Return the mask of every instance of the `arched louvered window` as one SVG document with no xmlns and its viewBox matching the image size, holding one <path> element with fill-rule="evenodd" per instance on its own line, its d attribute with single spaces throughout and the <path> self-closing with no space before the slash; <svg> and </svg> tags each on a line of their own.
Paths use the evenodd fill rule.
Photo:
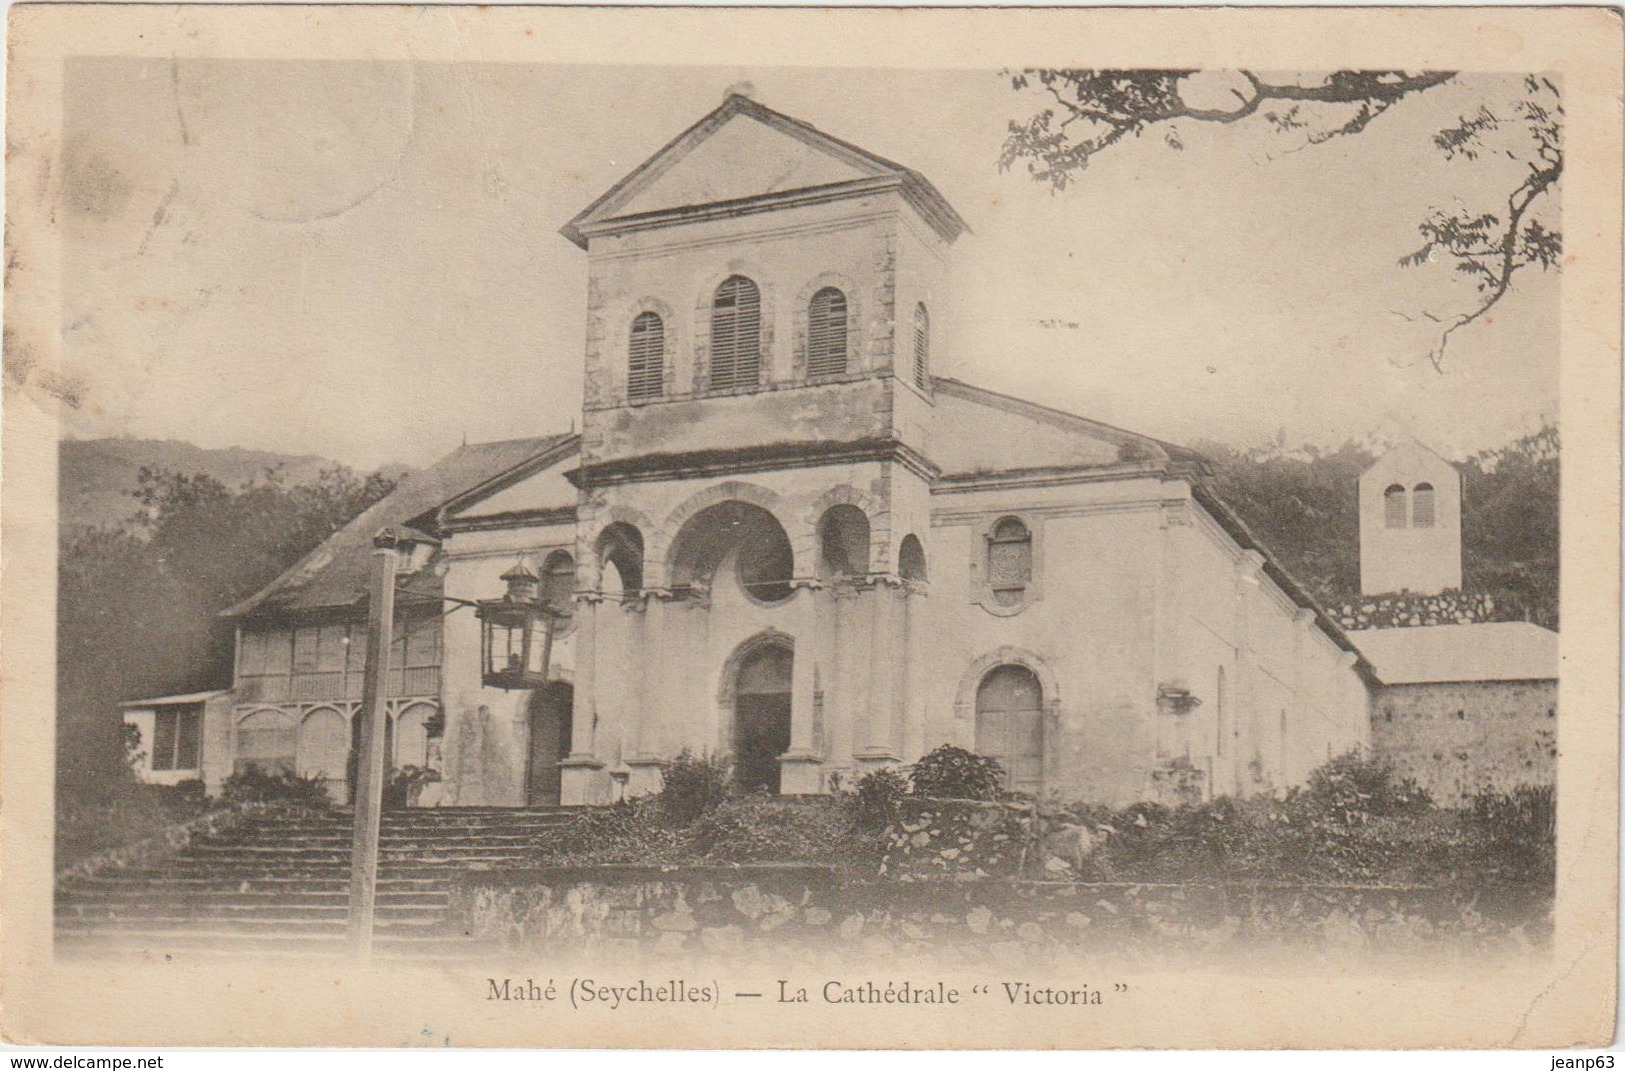
<svg viewBox="0 0 1625 1071">
<path fill-rule="evenodd" d="M 811 300 L 808 312 L 808 375 L 813 377 L 841 374 L 847 370 L 847 302 L 843 291 L 833 287 L 827 287 L 818 291 Z"/>
<path fill-rule="evenodd" d="M 714 295 L 711 319 L 710 388 L 720 390 L 759 385 L 761 324 L 760 294 L 756 285 L 746 277 L 735 275 L 724 281 Z"/>
<path fill-rule="evenodd" d="M 1406 528 L 1407 517 L 1405 488 L 1397 483 L 1389 486 L 1384 492 L 1384 506 L 1385 526 L 1391 529 Z"/>
<path fill-rule="evenodd" d="M 923 391 L 929 388 L 929 366 L 930 332 L 929 315 L 924 304 L 917 304 L 914 314 L 913 371 L 915 384 Z"/>
<path fill-rule="evenodd" d="M 1411 523 L 1413 527 L 1421 528 L 1435 526 L 1435 492 L 1431 483 L 1420 483 L 1412 491 Z"/>
<path fill-rule="evenodd" d="M 664 358 L 664 327 L 660 316 L 652 312 L 643 312 L 633 320 L 630 335 L 628 373 L 628 398 L 633 401 L 646 400 L 660 397 L 663 392 Z"/>
<path fill-rule="evenodd" d="M 1022 601 L 1032 576 L 1032 537 L 1029 529 L 1017 518 L 1005 517 L 995 525 L 988 540 L 987 559 L 987 576 L 995 601 L 1004 606 L 1013 606 Z"/>
</svg>

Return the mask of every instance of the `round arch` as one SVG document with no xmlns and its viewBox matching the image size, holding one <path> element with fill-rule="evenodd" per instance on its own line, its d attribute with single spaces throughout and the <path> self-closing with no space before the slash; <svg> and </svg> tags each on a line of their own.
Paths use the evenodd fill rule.
<svg viewBox="0 0 1625 1071">
<path fill-rule="evenodd" d="M 759 314 L 761 381 L 763 385 L 773 382 L 774 372 L 777 289 L 765 265 L 750 258 L 733 258 L 710 274 L 699 280 L 694 297 L 694 316 L 691 328 L 692 372 L 692 388 L 696 394 L 712 394 L 709 382 L 711 359 L 711 320 L 713 303 L 718 289 L 730 278 L 737 275 L 749 280 L 757 289 L 759 297 Z"/>
<path fill-rule="evenodd" d="M 788 749 L 790 737 L 790 685 L 795 649 L 794 638 L 771 627 L 738 643 L 721 667 L 717 688 L 718 710 L 717 751 L 733 756 L 735 780 L 743 784 L 777 791 L 778 756 Z M 751 680 L 740 686 L 747 670 L 754 670 Z"/>
<path fill-rule="evenodd" d="M 739 581 L 749 598 L 759 603 L 778 604 L 789 598 L 793 591 L 792 579 L 796 576 L 794 551 L 779 518 L 762 507 L 732 499 L 711 506 L 691 516 L 674 537 L 668 556 L 667 570 L 672 588 L 709 588 L 723 565 L 731 559 L 737 563 Z"/>
<path fill-rule="evenodd" d="M 825 271 L 813 277 L 797 293 L 793 307 L 793 377 L 799 382 L 808 379 L 808 341 L 810 304 L 814 295 L 826 288 L 838 289 L 846 300 L 846 374 L 851 375 L 866 370 L 863 332 L 862 289 L 853 279 L 839 272 Z"/>
<path fill-rule="evenodd" d="M 1043 657 L 1027 648 L 1007 645 L 990 651 L 973 661 L 963 673 L 957 689 L 954 708 L 956 721 L 963 730 L 961 746 L 972 746 L 976 697 L 983 678 L 994 669 L 1002 665 L 1021 665 L 1033 672 L 1041 687 L 1045 714 L 1052 718 L 1057 716 L 1060 708 L 1061 694 L 1057 677 Z"/>
<path fill-rule="evenodd" d="M 348 776 L 350 741 L 351 736 L 349 718 L 334 706 L 324 705 L 308 710 L 301 719 L 295 734 L 295 772 L 302 777 L 320 777 L 335 800 L 344 800 Z"/>
<path fill-rule="evenodd" d="M 795 556 L 795 575 L 810 575 L 809 558 L 815 543 L 810 524 L 787 524 L 788 512 L 781 496 L 767 487 L 743 481 L 726 481 L 697 492 L 672 511 L 662 525 L 646 535 L 645 583 L 655 587 L 655 579 L 650 577 L 650 565 L 656 564 L 665 571 L 658 583 L 667 587 L 676 583 L 671 574 L 672 554 L 679 533 L 692 518 L 710 507 L 731 501 L 736 501 L 758 507 L 770 514 L 789 537 Z"/>
<path fill-rule="evenodd" d="M 824 511 L 817 524 L 818 546 L 818 577 L 827 580 L 842 577 L 851 578 L 865 576 L 871 572 L 872 537 L 869 518 L 863 510 L 852 504 L 834 504 Z"/>
</svg>

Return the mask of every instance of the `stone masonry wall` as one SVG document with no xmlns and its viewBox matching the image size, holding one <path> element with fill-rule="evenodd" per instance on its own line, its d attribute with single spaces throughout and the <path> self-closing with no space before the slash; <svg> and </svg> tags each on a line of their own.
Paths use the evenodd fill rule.
<svg viewBox="0 0 1625 1071">
<path fill-rule="evenodd" d="M 1372 747 L 1377 754 L 1390 760 L 1397 770 L 1416 779 L 1441 806 L 1457 805 L 1485 787 L 1503 792 L 1522 784 L 1553 785 L 1557 750 L 1556 729 L 1557 681 L 1515 681 L 1420 684 L 1383 687 L 1374 697 L 1372 711 Z"/>
<path fill-rule="evenodd" d="M 1455 589 L 1429 595 L 1395 593 L 1369 596 L 1331 606 L 1330 613 L 1342 628 L 1354 630 L 1434 626 L 1524 619 L 1510 604 L 1499 606 L 1495 597 L 1485 594 L 1470 594 Z"/>
<path fill-rule="evenodd" d="M 1487 918 L 1442 890 L 1336 886 L 1219 886 L 996 881 L 840 882 L 826 868 L 794 867 L 608 867 L 466 875 L 452 892 L 451 909 L 460 931 L 477 940 L 496 940 L 506 952 L 556 964 L 608 957 L 626 965 L 702 956 L 840 967 L 861 960 L 926 957 L 942 963 L 1022 965 L 1103 953 L 1135 959 L 1203 956 L 1254 961 L 1261 951 L 1316 952 L 1341 962 L 1350 954 L 1460 949 L 1512 951 L 1541 943 L 1550 928 L 1539 906 L 1517 918 Z"/>
</svg>

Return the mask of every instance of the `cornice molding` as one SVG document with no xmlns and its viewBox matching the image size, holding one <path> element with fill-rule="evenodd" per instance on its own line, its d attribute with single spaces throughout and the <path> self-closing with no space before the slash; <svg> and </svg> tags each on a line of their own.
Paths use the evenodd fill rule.
<svg viewBox="0 0 1625 1071">
<path fill-rule="evenodd" d="M 877 461 L 898 463 L 927 481 L 937 479 L 938 469 L 926 456 L 895 438 L 839 442 L 783 443 L 733 449 L 720 448 L 671 454 L 646 454 L 632 457 L 587 463 L 563 474 L 580 489 L 628 483 L 678 479 L 707 478 L 789 468 L 802 468 Z"/>
</svg>

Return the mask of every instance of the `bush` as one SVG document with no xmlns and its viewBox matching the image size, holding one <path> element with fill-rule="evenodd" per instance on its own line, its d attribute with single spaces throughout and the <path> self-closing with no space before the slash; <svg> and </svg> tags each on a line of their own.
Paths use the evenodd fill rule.
<svg viewBox="0 0 1625 1071">
<path fill-rule="evenodd" d="M 303 777 L 291 772 L 270 773 L 252 766 L 236 772 L 223 785 L 223 799 L 232 804 L 251 802 L 287 802 L 311 808 L 326 808 L 331 802 L 322 777 L 314 775 Z"/>
<path fill-rule="evenodd" d="M 1386 760 L 1351 751 L 1335 757 L 1312 772 L 1301 795 L 1310 802 L 1321 805 L 1346 818 L 1363 820 L 1372 817 L 1396 817 L 1424 813 L 1434 806 L 1428 793 L 1411 778 L 1399 775 Z"/>
<path fill-rule="evenodd" d="M 1510 793 L 1483 791 L 1473 797 L 1466 812 L 1467 820 L 1477 838 L 1475 854 L 1486 878 L 1491 884 L 1519 886 L 1549 893 L 1555 889 L 1556 804 L 1554 786 L 1519 786 Z"/>
<path fill-rule="evenodd" d="M 441 775 L 438 770 L 409 764 L 394 771 L 384 789 L 382 804 L 387 809 L 401 809 L 410 806 L 414 801 L 414 789 L 420 789 L 424 785 L 441 781 Z"/>
<path fill-rule="evenodd" d="M 857 780 L 855 787 L 855 818 L 861 828 L 872 831 L 883 830 L 896 816 L 899 803 L 908 793 L 908 781 L 892 767 L 885 767 L 866 774 Z"/>
<path fill-rule="evenodd" d="M 725 756 L 709 755 L 696 756 L 686 749 L 665 767 L 662 773 L 662 789 L 658 796 L 660 808 L 668 821 L 677 826 L 687 826 L 727 799 L 730 785 L 731 764 Z"/>
<path fill-rule="evenodd" d="M 641 863 L 660 864 L 684 862 L 686 839 L 685 831 L 670 828 L 657 795 L 620 802 L 579 815 L 561 829 L 547 834 L 541 844 L 542 862 L 551 865 L 606 863 Z"/>
<path fill-rule="evenodd" d="M 132 779 L 115 783 L 110 799 L 103 801 L 84 800 L 71 793 L 62 793 L 58 795 L 56 821 L 56 867 L 70 866 L 107 850 L 147 839 L 170 827 L 204 814 L 208 808 L 201 781 L 191 780 L 172 786 L 142 784 Z"/>
<path fill-rule="evenodd" d="M 782 801 L 763 795 L 752 795 L 724 802 L 701 817 L 692 827 L 694 855 L 719 862 L 740 863 L 778 862 L 801 863 L 828 863 L 841 861 L 850 822 L 834 800 Z"/>
<path fill-rule="evenodd" d="M 960 799 L 984 801 L 996 801 L 1002 798 L 1003 770 L 997 760 L 979 755 L 958 747 L 944 744 L 916 762 L 910 776 L 913 795 L 941 799 Z"/>
</svg>

